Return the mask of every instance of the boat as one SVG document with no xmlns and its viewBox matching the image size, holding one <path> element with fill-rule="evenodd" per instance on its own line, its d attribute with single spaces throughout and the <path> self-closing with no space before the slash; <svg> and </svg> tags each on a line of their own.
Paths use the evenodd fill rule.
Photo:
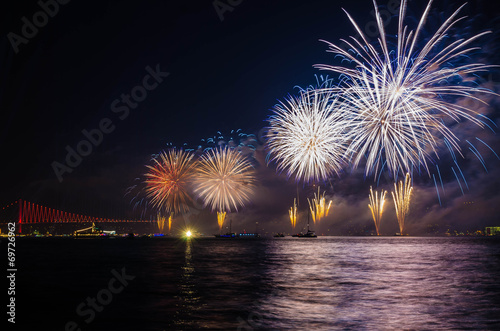
<svg viewBox="0 0 500 331">
<path fill-rule="evenodd" d="M 225 234 L 214 234 L 215 238 L 224 239 L 243 239 L 260 238 L 260 235 L 257 233 L 233 233 L 229 232 Z"/>
<path fill-rule="evenodd" d="M 305 234 L 301 232 L 297 234 L 292 235 L 292 237 L 303 238 L 316 238 L 317 236 L 313 230 L 310 230 L 309 225 L 309 213 L 308 216 L 307 227 L 307 231 Z"/>
<path fill-rule="evenodd" d="M 286 236 L 282 233 L 278 233 L 273 236 L 274 237 L 284 237 Z"/>
<path fill-rule="evenodd" d="M 232 233 L 231 229 L 232 225 L 232 220 L 230 220 L 230 223 L 229 232 L 228 232 L 224 234 L 220 233 L 221 234 L 214 234 L 215 238 L 220 238 L 218 239 L 225 238 L 236 238 L 236 233 Z"/>
<path fill-rule="evenodd" d="M 243 239 L 260 238 L 260 235 L 257 233 L 249 233 L 243 232 L 245 233 L 239 233 L 237 236 L 238 238 Z"/>
<path fill-rule="evenodd" d="M 84 238 L 95 237 L 102 237 L 106 238 L 111 237 L 116 235 L 116 231 L 106 231 L 95 225 L 94 221 L 91 227 L 86 228 L 74 231 L 72 236 L 76 238 L 80 237 Z"/>
<path fill-rule="evenodd" d="M 308 229 L 306 233 L 300 233 L 292 235 L 292 237 L 305 238 L 316 238 L 317 236 L 314 231 Z"/>
<path fill-rule="evenodd" d="M 230 220 L 230 223 L 229 232 L 228 232 L 224 234 L 214 234 L 215 238 L 222 239 L 237 239 L 237 238 L 241 239 L 245 239 L 260 238 L 260 236 L 257 232 L 253 233 L 245 233 L 247 232 L 239 233 L 233 233 L 231 230 L 232 224 L 232 220 Z"/>
<path fill-rule="evenodd" d="M 235 233 L 231 233 L 229 232 L 225 234 L 214 234 L 215 238 L 234 238 L 238 235 Z"/>
</svg>

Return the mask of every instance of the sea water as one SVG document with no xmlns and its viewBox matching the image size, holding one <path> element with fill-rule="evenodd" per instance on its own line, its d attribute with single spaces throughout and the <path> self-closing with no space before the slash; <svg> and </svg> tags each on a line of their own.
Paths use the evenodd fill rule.
<svg viewBox="0 0 500 331">
<path fill-rule="evenodd" d="M 104 239 L 24 238 L 17 239 L 16 321 L 18 328 L 64 330 L 77 326 L 83 330 L 184 330 L 207 329 L 246 330 L 324 330 L 347 329 L 359 330 L 416 329 L 500 329 L 500 238 L 484 237 L 338 237 L 286 238 L 251 240 L 203 238 L 183 239 L 164 238 Z"/>
</svg>

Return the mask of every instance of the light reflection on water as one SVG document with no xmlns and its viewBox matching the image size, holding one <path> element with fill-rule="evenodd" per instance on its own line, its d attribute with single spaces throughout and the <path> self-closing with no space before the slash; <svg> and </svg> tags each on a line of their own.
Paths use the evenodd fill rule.
<svg viewBox="0 0 500 331">
<path fill-rule="evenodd" d="M 68 320 L 74 320 L 88 330 L 190 330 L 194 329 L 263 330 L 299 329 L 306 330 L 359 329 L 500 329 L 500 239 L 494 238 L 339 237 L 319 237 L 315 239 L 286 238 L 255 240 L 175 239 L 101 240 L 20 240 L 18 255 L 20 261 L 26 261 L 18 280 L 19 311 L 30 312 L 30 317 L 20 320 L 27 327 L 40 327 L 41 323 L 60 330 Z M 123 268 L 136 277 L 87 327 L 74 310 L 87 296 L 93 296 L 108 283 L 111 276 L 110 270 Z M 58 259 L 46 259 L 49 255 Z"/>
<path fill-rule="evenodd" d="M 263 318 L 260 326 L 280 329 L 295 326 L 300 329 L 314 328 L 397 329 L 403 328 L 420 329 L 434 329 L 438 328 L 455 329 L 464 327 L 477 328 L 500 326 L 500 285 L 498 281 L 500 274 L 499 245 L 483 245 L 467 239 L 445 238 L 361 238 L 340 238 L 298 242 L 291 240 L 275 241 L 270 245 L 271 257 L 276 267 L 269 270 L 270 284 L 276 290 L 262 301 L 258 308 Z"/>
<path fill-rule="evenodd" d="M 177 327 L 182 328 L 186 328 L 192 326 L 194 327 L 194 319 L 192 318 L 193 312 L 200 308 L 198 305 L 200 298 L 197 294 L 194 276 L 195 268 L 192 259 L 192 239 L 187 239 L 185 246 L 185 264 L 181 267 L 182 273 L 179 285 L 179 294 L 175 298 L 180 301 L 179 307 L 174 318 L 174 321 Z"/>
</svg>

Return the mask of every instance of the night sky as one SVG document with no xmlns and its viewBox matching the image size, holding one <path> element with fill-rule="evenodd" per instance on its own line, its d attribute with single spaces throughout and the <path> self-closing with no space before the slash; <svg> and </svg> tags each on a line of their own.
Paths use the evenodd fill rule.
<svg viewBox="0 0 500 331">
<path fill-rule="evenodd" d="M 246 133 L 258 135 L 277 101 L 297 92 L 296 85 L 305 87 L 316 82 L 315 74 L 329 74 L 315 69 L 312 65 L 339 63 L 326 49 L 320 39 L 336 42 L 355 33 L 342 8 L 351 13 L 360 25 L 372 21 L 373 4 L 368 0 L 334 1 L 219 1 L 224 4 L 233 3 L 231 9 L 218 14 L 212 1 L 73 1 L 60 5 L 34 33 L 13 47 L 9 33 L 22 36 L 23 16 L 31 23 L 41 8 L 37 1 L 7 2 L 1 14 L 1 79 L 0 84 L 2 175 L 0 202 L 4 205 L 20 198 L 54 208 L 100 217 L 137 217 L 126 191 L 144 171 L 152 155 L 170 146 L 195 147 L 205 138 L 239 129 Z M 415 178 L 415 194 L 408 226 L 415 233 L 425 233 L 428 224 L 453 225 L 473 229 L 487 225 L 499 225 L 500 201 L 500 161 L 487 147 L 479 145 L 487 171 L 465 145 L 460 163 L 468 185 L 463 196 L 450 167 L 451 157 L 445 151 L 438 163 L 444 180 L 440 205 L 432 177 L 424 172 Z M 301 197 L 301 211 L 306 212 L 305 198 L 313 189 L 277 173 L 274 163 L 266 167 L 264 146 L 258 144 L 254 162 L 259 182 L 255 198 L 242 212 L 228 216 L 239 228 L 253 230 L 255 221 L 265 225 L 266 231 L 290 231 L 286 213 L 298 191 Z M 318 228 L 318 233 L 341 234 L 353 227 L 374 227 L 367 205 L 369 185 L 375 185 L 373 177 L 364 177 L 362 170 L 347 170 L 323 185 L 333 201 L 332 213 Z M 494 1 L 471 0 L 462 13 L 469 16 L 453 33 L 466 36 L 488 29 L 494 30 L 477 44 L 484 49 L 473 54 L 482 62 L 499 65 L 500 10 Z M 61 182 L 53 171 L 52 162 L 64 163 L 68 146 L 74 149 L 85 137 L 81 130 L 91 131 L 102 125 L 109 131 L 71 173 L 63 173 Z M 498 131 L 483 130 L 466 123 L 458 123 L 453 128 L 463 143 L 480 138 L 500 154 Z M 459 1 L 435 1 L 427 30 L 429 34 L 463 2 Z M 188 214 L 185 219 L 205 231 L 215 231 L 217 224 L 215 216 L 207 210 Z M 121 97 L 144 83 L 150 87 L 142 101 L 131 105 L 126 113 Z M 488 105 L 479 109 L 498 125 L 500 104 L 496 98 L 487 96 Z M 387 233 L 395 232 L 398 227 L 390 200 L 381 227 Z M 410 0 L 408 12 L 410 24 L 420 17 L 425 3 Z M 479 77 L 480 83 L 498 92 L 499 71 Z M 393 180 L 383 175 L 378 186 L 391 191 Z M 160 72 L 156 78 L 143 83 L 144 77 L 153 71 Z M 392 17 L 389 27 L 393 33 L 397 18 Z M 392 1 L 379 1 L 385 9 Z"/>
</svg>

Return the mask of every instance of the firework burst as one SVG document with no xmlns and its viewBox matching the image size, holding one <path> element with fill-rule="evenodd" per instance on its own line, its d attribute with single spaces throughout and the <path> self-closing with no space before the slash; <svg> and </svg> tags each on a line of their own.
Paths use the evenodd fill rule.
<svg viewBox="0 0 500 331">
<path fill-rule="evenodd" d="M 400 234 L 403 235 L 405 224 L 405 219 L 408 213 L 409 213 L 410 201 L 413 188 L 411 185 L 411 179 L 409 173 L 407 173 L 405 178 L 404 185 L 402 179 L 399 183 L 399 186 L 394 183 L 394 192 L 391 192 L 393 197 L 396 213 L 397 218 L 400 230 Z"/>
<path fill-rule="evenodd" d="M 186 211 L 189 209 L 188 204 L 192 200 L 188 193 L 188 185 L 194 173 L 194 169 L 193 154 L 182 150 L 169 149 L 168 152 L 162 151 L 157 158 L 153 159 L 154 164 L 145 166 L 150 170 L 145 175 L 145 189 L 146 197 L 149 199 L 152 206 L 160 210 L 164 210 L 168 213 L 174 213 L 182 211 Z"/>
<path fill-rule="evenodd" d="M 470 47 L 471 42 L 490 32 L 484 32 L 467 39 L 450 40 L 449 30 L 465 17 L 456 17 L 463 6 L 458 9 L 442 24 L 431 38 L 421 48 L 417 49 L 420 34 L 429 13 L 432 1 L 429 2 L 415 30 L 411 31 L 403 23 L 406 11 L 407 1 L 403 0 L 400 7 L 397 42 L 393 49 L 389 46 L 382 18 L 374 0 L 375 15 L 380 36 L 377 45 L 371 45 L 362 31 L 350 15 L 346 13 L 361 39 L 341 40 L 349 46 L 349 51 L 328 42 L 329 51 L 347 59 L 354 67 L 323 65 L 316 65 L 317 68 L 333 71 L 340 74 L 344 77 L 341 90 L 342 98 L 354 114 L 352 127 L 356 133 L 350 143 L 350 159 L 356 168 L 366 156 L 365 174 L 376 173 L 386 166 L 396 179 L 398 171 L 409 172 L 413 166 L 423 165 L 429 174 L 428 162 L 434 154 L 439 159 L 438 146 L 442 139 L 452 148 L 460 153 L 457 137 L 443 121 L 447 118 L 457 122 L 464 119 L 483 127 L 484 124 L 475 111 L 453 102 L 457 96 L 481 101 L 474 94 L 475 92 L 492 93 L 486 90 L 472 87 L 466 82 L 474 80 L 473 74 L 486 70 L 493 66 L 476 63 L 462 64 L 455 67 L 449 66 L 478 48 Z"/>
<path fill-rule="evenodd" d="M 383 190 L 382 191 L 379 196 L 377 191 L 374 192 L 370 186 L 370 191 L 369 200 L 370 202 L 368 206 L 370 208 L 375 225 L 376 229 L 377 235 L 381 235 L 379 231 L 385 202 L 385 198 L 387 191 Z"/>
<path fill-rule="evenodd" d="M 210 205 L 212 210 L 216 210 L 220 212 L 229 212 L 233 209 L 236 210 L 250 200 L 255 182 L 253 167 L 247 159 L 242 154 L 235 150 L 227 147 L 222 147 L 209 150 L 201 156 L 198 166 L 194 182 L 195 186 L 194 192 L 204 200 L 204 207 Z"/>
<path fill-rule="evenodd" d="M 268 139 L 268 145 L 271 151 L 272 159 L 277 161 L 279 170 L 286 170 L 288 176 L 295 174 L 296 180 L 313 181 L 325 180 L 334 173 L 338 174 L 344 164 L 343 160 L 348 138 L 346 131 L 347 126 L 350 122 L 344 121 L 343 106 L 334 95 L 332 90 L 316 89 L 302 90 L 299 97 L 290 97 L 285 102 L 281 102 L 274 107 L 274 114 L 269 118 Z"/>
</svg>

